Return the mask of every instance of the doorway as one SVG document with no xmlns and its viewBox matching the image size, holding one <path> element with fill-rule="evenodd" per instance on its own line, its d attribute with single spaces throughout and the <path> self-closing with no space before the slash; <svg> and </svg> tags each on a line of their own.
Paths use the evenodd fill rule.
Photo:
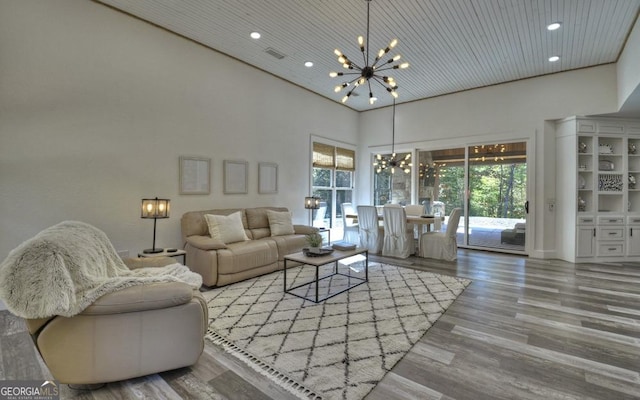
<svg viewBox="0 0 640 400">
<path fill-rule="evenodd" d="M 418 203 L 424 204 L 429 214 L 439 214 L 445 216 L 444 229 L 447 224 L 448 216 L 454 208 L 462 208 L 463 212 L 457 231 L 458 246 L 519 253 L 526 253 L 528 203 L 526 142 L 512 142 L 514 143 L 483 144 L 439 150 L 418 152 Z"/>
<path fill-rule="evenodd" d="M 518 251 L 522 253 L 525 249 L 526 231 L 526 220 L 528 211 L 527 184 L 526 142 L 518 142 L 487 145 L 476 145 L 468 147 L 468 192 L 467 205 L 468 215 L 467 242 L 468 246 Z"/>
</svg>

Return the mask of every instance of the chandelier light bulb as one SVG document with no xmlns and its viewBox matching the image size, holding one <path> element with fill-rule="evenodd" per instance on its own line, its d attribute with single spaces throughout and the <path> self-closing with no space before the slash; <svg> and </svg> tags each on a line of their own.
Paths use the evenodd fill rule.
<svg viewBox="0 0 640 400">
<path fill-rule="evenodd" d="M 342 99 L 341 101 L 343 102 L 341 103 L 345 103 L 348 99 L 349 95 L 345 95 Z"/>
<path fill-rule="evenodd" d="M 329 76 L 333 78 L 333 77 L 337 77 L 338 75 L 338 73 L 337 72 L 333 72 L 333 71 L 329 73 Z"/>
<path fill-rule="evenodd" d="M 339 49 L 335 49 L 334 52 L 335 55 L 339 57 L 343 55 L 341 51 Z"/>
</svg>

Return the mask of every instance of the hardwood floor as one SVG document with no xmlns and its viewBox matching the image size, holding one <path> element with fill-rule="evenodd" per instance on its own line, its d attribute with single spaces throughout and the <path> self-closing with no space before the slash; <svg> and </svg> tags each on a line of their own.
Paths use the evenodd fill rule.
<svg viewBox="0 0 640 400">
<path fill-rule="evenodd" d="M 640 399 L 640 264 L 573 264 L 555 260 L 543 260 L 461 249 L 456 263 L 416 258 L 401 260 L 372 256 L 371 260 L 473 279 L 472 283 L 427 333 L 368 396 L 367 400 L 424 399 Z M 204 354 L 195 366 L 132 380 L 108 384 L 99 389 L 90 391 L 74 390 L 63 384 L 62 399 L 290 399 L 294 397 L 250 368 L 211 344 L 207 344 Z M 0 379 L 45 379 L 51 377 L 36 352 L 20 320 L 4 311 L 0 313 Z"/>
</svg>

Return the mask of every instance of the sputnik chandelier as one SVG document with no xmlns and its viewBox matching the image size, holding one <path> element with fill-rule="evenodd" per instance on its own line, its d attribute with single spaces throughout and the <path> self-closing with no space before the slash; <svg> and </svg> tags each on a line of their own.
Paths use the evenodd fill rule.
<svg viewBox="0 0 640 400">
<path fill-rule="evenodd" d="M 375 59 L 371 65 L 369 63 L 370 56 L 369 47 L 369 9 L 371 0 L 366 0 L 367 4 L 367 21 L 366 42 L 362 35 L 358 37 L 358 42 L 363 58 L 363 67 L 351 60 L 338 49 L 334 51 L 344 68 L 356 72 L 330 72 L 330 77 L 334 77 L 356 75 L 351 81 L 345 82 L 335 87 L 335 92 L 339 92 L 348 87 L 353 86 L 342 99 L 342 103 L 345 103 L 358 87 L 366 83 L 369 91 L 369 103 L 374 104 L 377 99 L 373 94 L 371 81 L 376 82 L 386 89 L 394 98 L 398 97 L 396 90 L 398 86 L 393 78 L 379 73 L 383 71 L 395 69 L 403 69 L 408 67 L 410 63 L 392 64 L 402 57 L 398 55 L 392 57 L 378 65 L 384 56 L 399 43 L 397 39 L 393 39 L 387 47 L 379 51 Z"/>
<path fill-rule="evenodd" d="M 407 153 L 406 156 L 400 159 L 396 159 L 397 155 L 394 150 L 395 136 L 395 98 L 393 104 L 392 131 L 392 155 L 388 155 L 376 154 L 373 165 L 377 173 L 380 173 L 388 168 L 391 170 L 391 174 L 395 174 L 395 168 L 398 168 L 407 174 L 411 172 L 412 163 L 410 161 L 411 153 Z"/>
</svg>

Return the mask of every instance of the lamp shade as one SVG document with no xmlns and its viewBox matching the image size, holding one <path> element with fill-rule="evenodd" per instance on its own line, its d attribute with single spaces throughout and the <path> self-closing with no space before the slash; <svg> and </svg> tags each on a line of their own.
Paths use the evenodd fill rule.
<svg viewBox="0 0 640 400">
<path fill-rule="evenodd" d="M 141 218 L 152 219 L 169 218 L 170 212 L 170 199 L 161 199 L 157 198 L 151 199 L 142 199 L 142 203 Z"/>
<path fill-rule="evenodd" d="M 319 209 L 320 205 L 320 198 L 316 197 L 305 197 L 305 209 Z"/>
</svg>

